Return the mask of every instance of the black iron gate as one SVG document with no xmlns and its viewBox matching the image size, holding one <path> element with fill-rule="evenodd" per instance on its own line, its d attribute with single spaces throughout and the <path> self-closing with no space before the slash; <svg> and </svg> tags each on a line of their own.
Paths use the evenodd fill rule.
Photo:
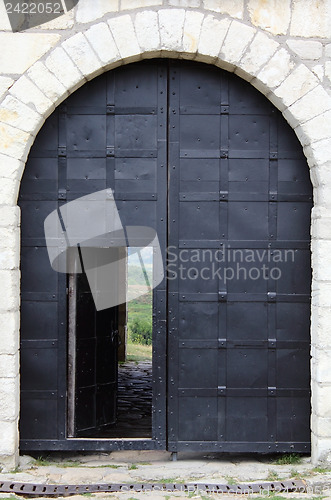
<svg viewBox="0 0 331 500">
<path fill-rule="evenodd" d="M 26 450 L 61 449 L 93 450 L 166 448 L 171 451 L 192 450 L 217 451 L 308 451 L 310 446 L 310 375 L 309 364 L 310 266 L 309 231 L 312 200 L 308 168 L 299 143 L 279 112 L 250 85 L 236 77 L 213 67 L 185 62 L 151 61 L 119 68 L 90 82 L 65 101 L 46 122 L 31 151 L 23 179 L 20 197 L 22 212 L 22 239 L 21 448 Z M 69 438 L 67 415 L 67 277 L 52 270 L 48 260 L 42 223 L 48 214 L 67 201 L 110 187 L 113 191 L 123 225 L 148 225 L 157 231 L 169 275 L 153 292 L 154 327 L 153 332 L 153 431 L 151 440 L 95 440 Z"/>
</svg>

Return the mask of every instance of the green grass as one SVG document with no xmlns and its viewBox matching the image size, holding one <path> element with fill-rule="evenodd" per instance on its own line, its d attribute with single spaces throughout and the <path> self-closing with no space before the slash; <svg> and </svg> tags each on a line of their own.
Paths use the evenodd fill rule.
<svg viewBox="0 0 331 500">
<path fill-rule="evenodd" d="M 143 345 L 139 344 L 133 344 L 132 342 L 128 342 L 127 347 L 127 360 L 130 361 L 137 361 L 152 360 L 152 346 Z"/>
<path fill-rule="evenodd" d="M 152 321 L 152 292 L 149 293 L 128 302 L 127 306 L 128 310 L 128 326 L 130 330 L 130 325 L 135 319 L 139 319 L 150 322 Z"/>
<path fill-rule="evenodd" d="M 234 485 L 238 484 L 238 480 L 235 479 L 235 478 L 228 476 L 225 477 L 225 478 L 228 485 Z"/>
<path fill-rule="evenodd" d="M 135 464 L 131 464 L 128 468 L 128 470 L 134 470 L 138 469 L 138 466 Z"/>
<path fill-rule="evenodd" d="M 312 471 L 312 472 L 319 473 L 323 474 L 324 473 L 330 472 L 331 469 L 330 468 L 326 468 L 318 466 L 318 467 L 313 468 Z"/>
<path fill-rule="evenodd" d="M 295 453 L 290 453 L 292 454 L 285 454 L 276 459 L 273 463 L 276 465 L 288 465 L 297 464 L 301 462 L 301 456 Z"/>
<path fill-rule="evenodd" d="M 275 481 L 279 479 L 279 476 L 277 472 L 272 470 L 270 470 L 268 475 L 266 479 L 268 480 L 266 481 Z"/>
</svg>

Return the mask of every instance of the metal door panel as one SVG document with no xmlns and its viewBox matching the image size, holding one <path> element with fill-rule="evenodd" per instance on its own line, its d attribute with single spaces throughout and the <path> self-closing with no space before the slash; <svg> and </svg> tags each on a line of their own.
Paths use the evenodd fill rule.
<svg viewBox="0 0 331 500">
<path fill-rule="evenodd" d="M 278 340 L 305 340 L 309 346 L 310 340 L 309 330 L 306 327 L 310 319 L 310 310 L 305 303 L 278 303 L 276 306 L 276 332 Z"/>
<path fill-rule="evenodd" d="M 278 204 L 277 233 L 278 239 L 289 240 L 302 240 L 306 241 L 309 240 L 310 234 L 310 228 L 307 227 L 306 220 L 310 217 L 311 203 L 303 202 L 298 202 L 294 203 L 288 202 L 284 203 L 280 202 Z"/>
<path fill-rule="evenodd" d="M 269 221 L 268 214 L 268 206 L 266 203 L 252 202 L 249 201 L 245 202 L 232 202 L 228 209 L 228 216 L 229 238 L 231 240 L 264 240 L 268 238 L 268 225 Z"/>
<path fill-rule="evenodd" d="M 67 144 L 68 152 L 73 151 L 89 151 L 104 150 L 106 141 L 106 117 L 101 115 L 73 115 L 67 114 Z"/>
<path fill-rule="evenodd" d="M 213 339 L 217 340 L 218 336 L 218 302 L 204 302 L 203 307 L 198 303 L 184 302 L 179 302 L 179 333 L 180 339 Z"/>
<path fill-rule="evenodd" d="M 232 442 L 250 442 L 253 449 L 255 442 L 266 442 L 271 438 L 268 434 L 268 411 L 267 398 L 263 397 L 249 397 L 242 396 L 238 397 L 228 397 L 226 403 L 226 437 L 225 441 Z"/>
<path fill-rule="evenodd" d="M 38 348 L 34 347 L 32 342 L 31 347 L 25 348 L 22 353 L 21 358 L 21 387 L 23 391 L 27 391 L 31 390 L 38 391 L 57 391 L 57 349 L 49 348 L 49 349 L 41 347 Z M 49 367 L 53 367 L 55 368 L 49 371 Z M 46 372 L 48 376 L 44 376 Z"/>
<path fill-rule="evenodd" d="M 183 439 L 189 441 L 190 441 L 194 435 L 200 442 L 209 441 L 218 441 L 217 430 L 217 424 L 218 416 L 217 401 L 215 398 L 201 397 L 192 398 L 180 397 L 178 413 L 179 417 L 179 432 Z"/>
<path fill-rule="evenodd" d="M 267 304 L 263 302 L 248 303 L 244 302 L 229 302 L 227 306 L 227 338 L 230 340 L 244 341 L 245 340 L 267 340 L 268 336 L 268 315 Z M 256 318 L 260 318 L 257 325 Z"/>
<path fill-rule="evenodd" d="M 174 63 L 170 66 L 169 83 L 169 151 L 170 155 L 169 208 L 169 243 L 172 247 L 173 278 L 169 282 L 169 380 L 168 411 L 169 425 L 168 446 L 171 451 L 182 450 L 270 451 L 309 450 L 309 316 L 310 258 L 308 241 L 311 187 L 306 163 L 294 134 L 282 120 L 279 113 L 254 89 L 234 76 L 223 73 L 212 83 L 217 86 L 218 102 L 208 117 L 203 114 L 209 100 L 189 102 L 203 87 L 199 73 L 192 70 L 192 66 Z M 209 250 L 214 256 L 210 262 L 190 261 L 190 255 L 202 256 L 202 250 Z M 203 276 L 203 266 L 220 268 L 206 281 Z M 283 424 L 277 424 L 278 415 L 288 421 L 289 431 L 284 432 Z M 284 262 L 287 249 L 294 252 L 295 260 Z M 284 398 L 292 410 L 286 412 L 282 406 Z M 225 279 L 225 266 L 235 275 Z M 281 279 L 275 280 L 272 273 L 281 271 Z M 215 252 L 224 249 L 220 262 Z M 294 408 L 300 408 L 301 415 L 297 418 Z M 263 266 L 267 268 L 265 274 L 257 273 Z M 188 81 L 188 94 L 183 86 Z M 216 133 L 207 135 L 211 127 Z M 295 216 L 288 215 L 292 207 Z M 178 239 L 180 248 L 175 250 Z M 289 133 L 294 139 L 286 139 Z M 177 254 L 177 269 L 174 262 Z"/>
<path fill-rule="evenodd" d="M 57 302 L 28 301 L 24 300 L 21 305 L 22 316 L 25 318 L 24 327 L 21 331 L 21 340 L 26 340 L 55 339 L 57 336 L 57 326 L 54 320 L 57 316 L 58 310 L 58 306 Z"/>
<path fill-rule="evenodd" d="M 57 399 L 44 399 L 29 397 L 30 398 L 25 398 L 22 392 L 20 406 L 21 410 L 20 431 L 23 440 L 26 435 L 35 440 L 48 439 L 57 439 L 58 435 L 57 420 L 57 414 L 58 406 Z M 56 393 L 52 394 L 56 397 Z"/>
<path fill-rule="evenodd" d="M 167 71 L 164 65 L 153 61 L 137 65 L 120 68 L 89 82 L 69 97 L 47 120 L 32 147 L 23 179 L 20 200 L 22 211 L 22 288 L 22 362 L 30 367 L 33 363 L 31 343 L 36 339 L 54 341 L 53 351 L 48 355 L 48 365 L 40 364 L 39 377 L 50 390 L 35 391 L 37 380 L 26 373 L 28 390 L 22 390 L 21 435 L 21 449 L 31 450 L 34 446 L 39 450 L 53 448 L 52 439 L 68 449 L 77 445 L 70 443 L 67 421 L 67 313 L 66 276 L 53 272 L 47 260 L 43 223 L 47 215 L 68 201 L 105 188 L 112 188 L 125 225 L 149 225 L 156 228 L 164 257 L 166 244 L 166 163 Z M 90 430 L 102 427 L 115 420 L 117 375 L 114 344 L 117 319 L 107 311 L 96 315 L 93 326 L 91 320 L 90 300 L 81 296 L 81 315 L 77 342 L 79 371 L 76 404 L 83 410 L 77 412 L 76 427 L 81 435 L 90 435 Z M 139 442 L 145 448 L 165 448 L 165 353 L 166 339 L 162 337 L 165 321 L 165 288 L 163 282 L 155 293 L 153 307 L 158 314 L 154 327 L 154 336 L 159 339 L 154 348 L 153 367 L 154 386 L 153 441 Z M 127 446 L 117 440 L 110 440 L 108 446 L 116 448 Z M 105 449 L 101 440 L 90 442 L 90 446 Z"/>
</svg>

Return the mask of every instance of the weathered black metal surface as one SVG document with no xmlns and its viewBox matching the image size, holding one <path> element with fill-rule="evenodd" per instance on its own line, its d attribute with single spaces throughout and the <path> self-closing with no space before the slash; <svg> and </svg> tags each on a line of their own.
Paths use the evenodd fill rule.
<svg viewBox="0 0 331 500">
<path fill-rule="evenodd" d="M 169 344 L 168 450 L 173 451 L 187 450 L 230 451 L 308 451 L 310 444 L 309 348 L 310 278 L 309 224 L 312 195 L 307 165 L 297 139 L 278 111 L 251 86 L 237 77 L 213 68 L 204 69 L 192 64 L 173 63 L 170 68 L 169 89 L 169 241 L 172 265 L 169 274 Z"/>
<path fill-rule="evenodd" d="M 174 492 L 190 492 L 220 493 L 248 495 L 254 493 L 266 495 L 270 493 L 291 492 L 302 493 L 306 493 L 306 485 L 304 481 L 300 480 L 281 481 L 241 484 L 236 485 L 195 483 L 140 483 L 104 484 L 66 485 L 39 484 L 10 482 L 0 482 L 0 493 L 13 493 L 30 497 L 57 497 L 91 493 L 106 492 L 110 493 L 115 492 L 149 492 L 153 491 Z"/>
<path fill-rule="evenodd" d="M 33 146 L 23 178 L 20 199 L 22 214 L 22 390 L 21 449 L 80 449 L 93 450 L 165 448 L 166 444 L 169 450 L 259 452 L 310 451 L 310 417 L 309 369 L 310 263 L 309 234 L 312 193 L 307 164 L 295 135 L 277 110 L 249 84 L 217 68 L 185 62 L 150 61 L 120 68 L 90 82 L 72 95 L 47 121 Z M 168 281 L 154 290 L 153 303 L 154 324 L 153 359 L 153 439 L 143 441 L 67 439 L 66 364 L 67 348 L 66 277 L 51 270 L 47 256 L 43 231 L 44 218 L 62 203 L 107 187 L 113 188 L 123 224 L 151 226 L 157 230 L 164 258 L 168 244 Z M 225 277 L 225 268 L 232 269 L 237 279 Z M 180 264 L 186 268 L 181 276 Z"/>
<path fill-rule="evenodd" d="M 110 372 L 109 365 L 115 366 L 116 353 L 108 338 L 118 329 L 112 324 L 111 312 L 96 313 L 90 295 L 84 286 L 78 286 L 76 338 L 75 403 L 68 406 L 75 414 L 68 426 L 67 375 L 67 277 L 53 271 L 48 260 L 43 231 L 43 222 L 47 215 L 63 203 L 106 188 L 112 188 L 123 226 L 144 225 L 156 229 L 164 257 L 166 244 L 166 170 L 167 69 L 164 63 L 153 62 L 135 66 L 129 66 L 106 74 L 84 86 L 63 103 L 46 122 L 31 151 L 23 179 L 19 202 L 22 209 L 22 345 L 21 449 L 85 448 L 106 449 L 133 448 L 132 441 L 119 439 L 109 442 L 65 440 L 67 438 L 91 435 L 92 431 L 114 421 L 117 378 L 116 371 Z M 154 336 L 159 339 L 155 344 L 153 363 L 153 440 L 136 441 L 138 449 L 165 448 L 166 391 L 165 356 L 166 336 L 164 332 L 165 316 L 165 283 L 154 290 Z M 77 275 L 78 282 L 84 284 L 84 276 Z"/>
</svg>

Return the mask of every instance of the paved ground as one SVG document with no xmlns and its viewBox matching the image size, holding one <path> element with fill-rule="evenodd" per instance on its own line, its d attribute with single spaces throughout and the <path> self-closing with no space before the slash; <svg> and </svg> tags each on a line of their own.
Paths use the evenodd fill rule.
<svg viewBox="0 0 331 500">
<path fill-rule="evenodd" d="M 331 469 L 314 468 L 308 457 L 297 459 L 270 457 L 247 457 L 229 456 L 225 458 L 217 454 L 179 454 L 178 462 L 172 462 L 169 452 L 128 452 L 124 451 L 95 455 L 57 455 L 37 459 L 27 456 L 21 457 L 19 470 L 0 474 L 0 480 L 55 484 L 123 483 L 156 482 L 197 482 L 231 484 L 248 482 L 285 480 L 291 478 L 305 479 L 311 490 L 308 494 L 297 493 L 283 494 L 281 496 L 295 499 L 322 498 L 331 499 Z M 96 498 L 132 500 L 190 498 L 201 499 L 225 497 L 229 499 L 237 498 L 239 495 L 229 495 L 189 493 L 155 493 L 132 493 L 97 494 L 69 497 L 75 500 L 83 499 L 89 496 Z M 260 494 L 250 495 L 253 500 L 262 498 Z M 0 494 L 0 500 L 9 496 Z M 280 498 L 271 493 L 273 499 Z M 290 460 L 291 463 L 282 463 Z"/>
</svg>

